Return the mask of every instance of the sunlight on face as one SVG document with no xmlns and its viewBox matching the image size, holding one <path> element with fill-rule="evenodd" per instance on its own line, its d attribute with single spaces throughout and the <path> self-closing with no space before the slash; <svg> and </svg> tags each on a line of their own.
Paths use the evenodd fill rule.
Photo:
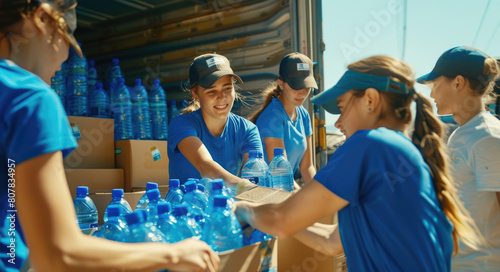
<svg viewBox="0 0 500 272">
<path fill-rule="evenodd" d="M 204 88 L 198 85 L 197 91 L 193 95 L 200 103 L 200 107 L 204 115 L 212 118 L 219 119 L 226 119 L 230 112 L 232 108 L 236 95 L 234 89 L 232 77 L 229 75 L 222 77 L 215 82 L 210 88 Z"/>
</svg>

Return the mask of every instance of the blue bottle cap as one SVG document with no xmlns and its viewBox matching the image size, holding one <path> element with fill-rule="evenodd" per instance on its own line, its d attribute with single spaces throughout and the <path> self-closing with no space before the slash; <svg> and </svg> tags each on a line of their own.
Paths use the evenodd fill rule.
<svg viewBox="0 0 500 272">
<path fill-rule="evenodd" d="M 196 182 L 191 180 L 189 181 L 188 181 L 184 184 L 185 186 L 186 192 L 190 192 L 195 190 L 196 188 Z"/>
<path fill-rule="evenodd" d="M 110 205 L 107 209 L 107 214 L 108 218 L 111 217 L 115 217 L 120 216 L 120 214 L 121 208 L 117 205 Z"/>
<path fill-rule="evenodd" d="M 151 200 L 160 198 L 161 194 L 160 196 L 160 191 L 157 189 L 151 189 L 153 190 L 149 190 L 146 192 L 148 199 L 150 199 Z"/>
<path fill-rule="evenodd" d="M 227 197 L 226 197 L 222 195 L 218 195 L 214 197 L 214 207 L 226 207 L 227 201 Z"/>
<path fill-rule="evenodd" d="M 87 186 L 78 186 L 76 192 L 77 195 L 87 195 L 89 194 L 89 190 Z"/>
<path fill-rule="evenodd" d="M 112 189 L 112 197 L 114 198 L 123 197 L 124 193 L 124 190 L 122 189 Z"/>
<path fill-rule="evenodd" d="M 174 206 L 173 212 L 174 216 L 178 217 L 181 216 L 187 215 L 188 209 L 188 207 L 184 204 L 181 204 Z"/>
<path fill-rule="evenodd" d="M 284 152 L 283 148 L 275 148 L 273 152 L 274 153 L 274 157 L 275 156 L 283 155 L 284 153 Z"/>
<path fill-rule="evenodd" d="M 98 82 L 96 85 L 97 89 L 102 89 L 103 87 L 103 83 L 102 82 Z"/>
<path fill-rule="evenodd" d="M 218 190 L 222 189 L 224 184 L 223 185 L 223 180 L 221 179 L 216 179 L 210 182 L 212 186 L 212 190 Z"/>
<path fill-rule="evenodd" d="M 154 79 L 153 82 L 153 84 L 158 85 L 160 84 L 160 79 Z"/>
<path fill-rule="evenodd" d="M 159 215 L 166 213 L 169 213 L 171 210 L 171 204 L 166 202 L 162 202 L 164 203 L 159 203 L 157 207 L 158 216 Z"/>
<path fill-rule="evenodd" d="M 128 225 L 133 225 L 142 222 L 146 221 L 145 220 L 143 213 L 141 211 L 146 211 L 147 212 L 146 210 L 143 210 L 139 211 L 137 211 L 124 215 L 125 220 L 126 220 Z"/>
<path fill-rule="evenodd" d="M 113 58 L 112 61 L 113 65 L 118 65 L 119 63 L 119 59 L 117 58 Z"/>
<path fill-rule="evenodd" d="M 203 185 L 199 184 L 197 184 L 197 190 L 203 192 L 205 191 L 205 187 Z"/>
<path fill-rule="evenodd" d="M 178 179 L 170 179 L 169 182 L 169 187 L 174 188 L 178 188 L 180 184 L 180 180 Z"/>
<path fill-rule="evenodd" d="M 95 60 L 90 60 L 88 61 L 89 67 L 93 68 L 95 65 Z"/>
<path fill-rule="evenodd" d="M 157 189 L 158 188 L 158 184 L 153 182 L 147 182 L 146 189 L 146 191 L 154 189 Z"/>
<path fill-rule="evenodd" d="M 262 157 L 262 153 L 259 151 L 255 150 L 251 150 L 250 152 L 249 150 L 249 158 L 257 158 Z"/>
<path fill-rule="evenodd" d="M 195 178 L 188 178 L 187 181 L 195 181 L 196 185 L 199 181 L 199 179 Z"/>
<path fill-rule="evenodd" d="M 142 80 L 140 78 L 136 78 L 138 79 L 135 79 L 135 86 L 142 85 Z"/>
</svg>

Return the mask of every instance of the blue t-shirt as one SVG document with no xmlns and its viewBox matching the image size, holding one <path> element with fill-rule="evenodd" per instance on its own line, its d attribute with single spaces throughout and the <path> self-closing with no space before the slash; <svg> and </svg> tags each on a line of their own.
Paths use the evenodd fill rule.
<svg viewBox="0 0 500 272">
<path fill-rule="evenodd" d="M 270 103 L 259 116 L 256 123 L 262 138 L 263 149 L 266 150 L 264 139 L 268 137 L 283 139 L 287 157 L 295 173 L 298 168 L 301 160 L 307 148 L 307 138 L 305 137 L 312 135 L 312 131 L 310 117 L 308 113 L 303 106 L 296 107 L 297 117 L 292 123 L 292 121 L 286 112 L 280 100 L 276 98 L 273 98 Z M 269 163 L 267 156 L 267 152 L 264 152 L 265 160 Z"/>
<path fill-rule="evenodd" d="M 435 192 L 429 169 L 418 149 L 401 133 L 384 128 L 379 128 L 374 130 L 361 130 L 352 135 L 333 155 L 326 166 L 315 175 L 315 179 L 335 194 L 350 202 L 338 213 L 340 234 L 346 256 L 348 271 L 450 271 L 451 258 L 453 249 L 452 231 L 454 227 L 443 213 Z"/>
<path fill-rule="evenodd" d="M 9 189 L 10 184 L 15 185 L 15 181 L 9 181 L 9 166 L 18 165 L 23 162 L 40 155 L 61 150 L 64 156 L 70 153 L 77 145 L 75 140 L 70 131 L 70 127 L 61 103 L 56 93 L 42 80 L 37 76 L 19 67 L 11 61 L 0 59 L 0 156 L 1 160 L 0 167 L 0 223 L 0 271 L 18 271 L 22 266 L 28 255 L 28 250 L 25 244 L 17 214 L 14 207 L 9 206 L 9 199 L 13 200 L 16 198 L 10 198 L 9 193 L 15 193 L 15 187 Z M 15 239 L 15 247 L 11 245 L 11 239 Z M 7 255 L 13 251 L 15 255 Z M 13 265 L 11 257 L 15 257 Z"/>
<path fill-rule="evenodd" d="M 177 146 L 184 138 L 191 136 L 198 137 L 203 143 L 210 153 L 214 161 L 221 165 L 224 169 L 234 175 L 238 175 L 243 159 L 243 155 L 251 150 L 255 150 L 262 151 L 261 141 L 257 127 L 249 121 L 232 113 L 229 114 L 223 133 L 218 137 L 213 136 L 208 129 L 202 115 L 201 109 L 190 113 L 181 115 L 173 119 L 169 125 L 168 142 L 169 172 L 170 178 L 180 179 L 182 184 L 189 178 L 201 178 L 198 171 L 184 156 L 180 151 Z"/>
</svg>

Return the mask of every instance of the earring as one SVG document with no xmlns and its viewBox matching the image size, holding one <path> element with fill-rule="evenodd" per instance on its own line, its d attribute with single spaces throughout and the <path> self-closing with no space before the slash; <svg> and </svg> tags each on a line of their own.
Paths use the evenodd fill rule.
<svg viewBox="0 0 500 272">
<path fill-rule="evenodd" d="M 370 107 L 368 107 L 368 111 L 371 111 L 373 109 Z"/>
</svg>

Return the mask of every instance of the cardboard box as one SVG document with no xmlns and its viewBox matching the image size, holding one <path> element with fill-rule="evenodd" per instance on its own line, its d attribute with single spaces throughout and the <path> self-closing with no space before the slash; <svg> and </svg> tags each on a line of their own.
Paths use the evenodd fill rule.
<svg viewBox="0 0 500 272">
<path fill-rule="evenodd" d="M 104 213 L 107 207 L 112 200 L 111 191 L 107 192 L 98 192 L 89 194 L 89 196 L 93 201 L 98 211 L 98 224 L 101 225 L 103 224 L 103 219 Z M 143 196 L 144 192 L 126 192 L 124 195 L 124 199 L 128 201 L 133 211 L 142 196 Z"/>
<path fill-rule="evenodd" d="M 71 125 L 73 133 L 78 143 L 78 147 L 69 155 L 64 160 L 64 164 L 65 168 L 92 169 L 104 169 L 115 168 L 114 143 L 114 120 L 105 118 L 82 117 L 74 116 L 68 116 L 68 119 Z"/>
<path fill-rule="evenodd" d="M 159 185 L 168 185 L 169 175 L 168 168 L 167 145 L 167 141 L 135 140 L 123 140 L 121 141 L 116 141 L 115 144 L 116 168 L 120 168 L 124 169 L 125 181 L 125 189 L 128 193 L 135 187 L 141 187 L 145 188 L 147 182 L 155 182 Z"/>
<path fill-rule="evenodd" d="M 219 253 L 220 260 L 219 271 L 222 272 L 236 272 L 259 271 L 277 271 L 277 258 L 278 254 L 277 239 L 274 238 L 269 240 L 250 245 L 239 249 Z"/>
<path fill-rule="evenodd" d="M 76 196 L 76 188 L 79 186 L 85 186 L 89 187 L 89 193 L 102 192 L 108 192 L 110 193 L 112 189 L 119 188 L 124 188 L 124 173 L 123 169 L 65 169 L 66 177 L 73 200 Z"/>
</svg>

